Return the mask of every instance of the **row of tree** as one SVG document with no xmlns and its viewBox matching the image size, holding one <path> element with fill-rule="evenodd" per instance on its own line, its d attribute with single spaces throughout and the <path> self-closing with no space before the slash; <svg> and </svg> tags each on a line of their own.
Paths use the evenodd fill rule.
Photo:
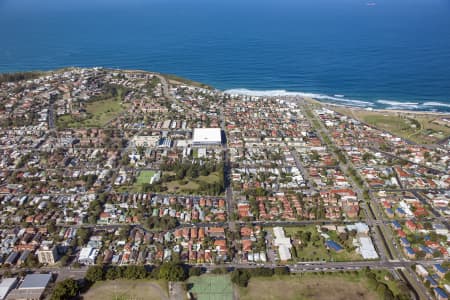
<svg viewBox="0 0 450 300">
<path fill-rule="evenodd" d="M 58 282 L 53 290 L 51 297 L 51 300 L 67 300 L 75 298 L 79 293 L 81 289 L 81 285 L 75 280 L 71 278 Z"/>
<path fill-rule="evenodd" d="M 38 77 L 43 74 L 40 72 L 18 72 L 16 73 L 8 73 L 0 74 L 0 83 L 7 82 L 16 82 L 24 80 L 33 79 Z"/>
<path fill-rule="evenodd" d="M 231 281 L 241 287 L 246 287 L 251 277 L 270 277 L 275 275 L 279 276 L 284 275 L 289 275 L 290 273 L 289 268 L 285 267 L 268 268 L 264 267 L 257 267 L 259 268 L 240 269 L 236 269 L 231 272 Z"/>
<path fill-rule="evenodd" d="M 187 279 L 189 275 L 189 270 L 188 266 L 174 262 L 166 262 L 161 265 L 156 267 L 142 266 L 133 265 L 125 266 L 110 266 L 106 267 L 95 265 L 97 266 L 91 266 L 87 271 L 85 278 L 89 283 L 93 283 L 104 280 L 129 279 L 133 280 L 140 279 L 160 279 L 168 281 L 183 281 Z"/>
</svg>

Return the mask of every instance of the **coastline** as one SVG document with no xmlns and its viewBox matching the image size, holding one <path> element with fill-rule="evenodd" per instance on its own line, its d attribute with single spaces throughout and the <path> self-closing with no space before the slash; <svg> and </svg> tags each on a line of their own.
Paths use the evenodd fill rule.
<svg viewBox="0 0 450 300">
<path fill-rule="evenodd" d="M 347 99 L 342 95 L 328 96 L 330 95 L 301 92 L 295 92 L 283 90 L 253 90 L 242 88 L 220 90 L 211 85 L 200 82 L 176 75 L 138 69 L 125 69 L 105 67 L 98 66 L 88 67 L 67 66 L 61 68 L 50 70 L 35 70 L 20 72 L 0 72 L 0 75 L 11 75 L 21 73 L 32 73 L 44 75 L 50 73 L 61 72 L 75 68 L 100 68 L 110 70 L 120 70 L 126 72 L 139 72 L 155 74 L 166 77 L 170 81 L 187 84 L 208 89 L 217 90 L 227 94 L 260 97 L 270 97 L 268 98 L 278 97 L 298 99 L 302 99 L 316 102 L 326 106 L 348 108 L 357 111 L 367 111 L 385 113 L 396 113 L 416 115 L 425 115 L 450 116 L 450 104 L 434 101 L 426 101 L 421 104 L 418 102 L 407 102 L 384 100 L 369 101 L 365 100 Z M 390 103 L 393 108 L 385 107 L 373 107 L 382 103 Z M 429 110 L 417 109 L 420 105 L 428 107 L 432 107 L 435 109 Z M 412 107 L 410 109 L 394 108 L 398 106 Z M 431 103 L 436 105 L 427 105 Z M 437 109 L 441 107 L 445 109 Z"/>
<path fill-rule="evenodd" d="M 292 92 L 284 90 L 260 90 L 262 91 L 245 89 L 230 89 L 222 91 L 226 93 L 231 94 L 259 97 L 274 97 L 310 99 L 322 104 L 338 107 L 344 107 L 348 108 L 378 112 L 384 112 L 382 111 L 401 113 L 427 114 L 438 115 L 450 115 L 450 104 L 448 103 L 434 101 L 410 102 L 406 101 L 380 100 L 371 101 L 367 100 L 359 100 L 346 98 L 342 95 L 336 96 L 331 96 L 323 94 L 319 94 L 300 92 Z M 431 109 L 424 109 L 428 107 Z"/>
<path fill-rule="evenodd" d="M 449 116 L 450 118 L 450 112 L 428 111 L 416 110 L 412 110 L 390 109 L 386 109 L 378 108 L 370 109 L 358 107 L 356 107 L 348 105 L 342 105 L 330 103 L 328 103 L 317 101 L 319 102 L 323 105 L 327 106 L 340 107 L 348 108 L 357 111 L 366 111 L 384 113 L 397 113 L 411 115 L 430 115 L 445 116 Z"/>
</svg>

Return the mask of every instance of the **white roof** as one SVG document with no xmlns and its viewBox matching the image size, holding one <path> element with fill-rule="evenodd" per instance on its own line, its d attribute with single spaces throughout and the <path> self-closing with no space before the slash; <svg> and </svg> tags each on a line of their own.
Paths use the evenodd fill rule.
<svg viewBox="0 0 450 300">
<path fill-rule="evenodd" d="M 13 288 L 17 281 L 17 278 L 5 278 L 1 281 L 0 286 L 0 300 L 3 300 L 11 289 Z"/>
<path fill-rule="evenodd" d="M 281 262 L 282 261 L 286 261 L 291 259 L 291 254 L 288 247 L 284 245 L 280 245 L 278 251 L 279 249 L 279 254 Z"/>
<path fill-rule="evenodd" d="M 284 230 L 282 227 L 274 227 L 273 230 L 274 234 L 276 238 L 283 238 L 285 237 Z"/>
<path fill-rule="evenodd" d="M 291 247 L 291 242 L 290 238 L 284 237 L 277 237 L 274 241 L 274 245 L 277 246 L 281 246 L 281 245 L 285 246 L 289 248 Z"/>
<path fill-rule="evenodd" d="M 378 257 L 378 255 L 375 249 L 371 239 L 368 237 L 360 237 L 359 240 L 361 246 L 360 246 L 359 250 L 364 259 L 377 259 Z"/>
<path fill-rule="evenodd" d="M 450 293 L 450 285 L 449 284 L 445 284 L 444 287 L 447 292 Z"/>
<path fill-rule="evenodd" d="M 357 223 L 353 224 L 350 224 L 346 226 L 349 231 L 354 230 L 355 230 L 359 233 L 369 232 L 369 228 L 367 224 L 360 222 Z"/>
<path fill-rule="evenodd" d="M 79 255 L 79 260 L 86 259 L 92 258 L 91 257 L 91 255 L 94 249 L 95 248 L 89 247 L 84 247 L 86 248 L 82 248 Z"/>
<path fill-rule="evenodd" d="M 14 278 L 5 278 L 1 281 L 0 286 L 0 288 L 7 287 L 9 287 L 15 283 L 16 283 L 17 279 L 18 278 L 12 277 Z"/>
<path fill-rule="evenodd" d="M 416 271 L 420 273 L 421 274 L 427 275 L 429 274 L 427 270 L 422 265 L 418 264 L 417 266 L 416 264 Z"/>
<path fill-rule="evenodd" d="M 31 274 L 26 276 L 18 290 L 29 289 L 45 289 L 48 284 L 50 280 L 52 275 L 50 274 Z"/>
<path fill-rule="evenodd" d="M 221 143 L 222 140 L 221 135 L 221 129 L 219 128 L 195 128 L 193 134 L 193 143 Z"/>
</svg>

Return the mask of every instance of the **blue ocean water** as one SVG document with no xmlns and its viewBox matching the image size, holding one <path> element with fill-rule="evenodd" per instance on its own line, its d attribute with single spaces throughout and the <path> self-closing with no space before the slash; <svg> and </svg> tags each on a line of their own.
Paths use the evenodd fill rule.
<svg viewBox="0 0 450 300">
<path fill-rule="evenodd" d="M 285 91 L 309 93 L 325 100 L 364 106 L 411 109 L 450 111 L 450 0 L 179 0 L 0 0 L 0 72 L 27 70 L 45 70 L 68 66 L 97 66 L 139 69 L 175 74 L 212 85 L 220 89 L 243 89 L 280 94 Z"/>
</svg>

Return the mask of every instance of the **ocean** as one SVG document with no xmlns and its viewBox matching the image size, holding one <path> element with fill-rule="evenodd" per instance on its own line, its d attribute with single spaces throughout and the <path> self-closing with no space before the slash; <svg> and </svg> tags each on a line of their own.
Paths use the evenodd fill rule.
<svg viewBox="0 0 450 300">
<path fill-rule="evenodd" d="M 0 0 L 0 72 L 31 70 L 46 70 L 70 66 L 138 69 L 174 74 L 211 85 L 219 89 L 243 93 L 263 95 L 305 94 L 324 101 L 373 108 L 450 111 L 450 0 L 183 0 Z"/>
</svg>

